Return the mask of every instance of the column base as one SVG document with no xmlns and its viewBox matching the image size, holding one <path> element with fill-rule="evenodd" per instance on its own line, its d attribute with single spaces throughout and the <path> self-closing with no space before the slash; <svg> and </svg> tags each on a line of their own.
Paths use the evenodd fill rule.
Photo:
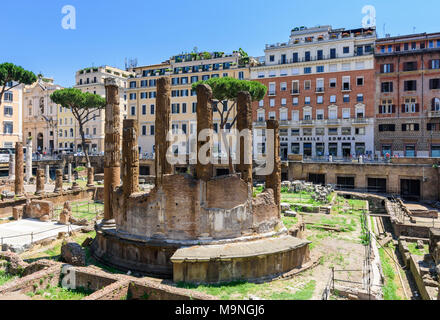
<svg viewBox="0 0 440 320">
<path fill-rule="evenodd" d="M 99 223 L 99 228 L 104 230 L 109 229 L 114 229 L 116 228 L 116 224 L 115 219 L 110 219 L 108 220 L 102 220 L 100 224 Z"/>
</svg>

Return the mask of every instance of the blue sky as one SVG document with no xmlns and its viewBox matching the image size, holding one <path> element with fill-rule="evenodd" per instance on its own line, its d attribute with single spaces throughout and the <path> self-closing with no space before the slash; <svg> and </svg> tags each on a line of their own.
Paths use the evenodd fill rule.
<svg viewBox="0 0 440 320">
<path fill-rule="evenodd" d="M 368 0 L 307 0 L 220 0 L 216 1 L 202 0 L 164 0 L 160 1 L 144 0 L 49 0 L 42 1 L 26 0 L 2 1 L 0 26 L 3 31 L 0 47 L 0 62 L 12 62 L 32 71 L 56 78 L 55 82 L 64 86 L 73 86 L 75 71 L 85 67 L 107 65 L 123 68 L 125 58 L 137 58 L 139 66 L 161 62 L 178 53 L 191 51 L 195 46 L 200 51 L 223 51 L 229 53 L 241 47 L 251 55 L 261 57 L 266 43 L 284 42 L 288 40 L 290 30 L 297 26 L 331 25 L 335 28 L 354 28 L 362 26 L 362 6 L 372 5 L 376 8 L 377 28 L 380 38 L 385 32 L 394 35 L 412 34 L 416 26 L 416 33 L 440 31 L 438 20 L 440 0 Z M 76 30 L 66 30 L 61 27 L 63 15 L 61 10 L 64 5 L 73 5 L 76 9 Z"/>
</svg>

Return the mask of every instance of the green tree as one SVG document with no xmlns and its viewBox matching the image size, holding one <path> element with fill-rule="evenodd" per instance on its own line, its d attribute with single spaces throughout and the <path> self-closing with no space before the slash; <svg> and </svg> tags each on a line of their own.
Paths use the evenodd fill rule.
<svg viewBox="0 0 440 320">
<path fill-rule="evenodd" d="M 73 115 L 78 122 L 83 151 L 86 157 L 87 165 L 90 168 L 90 161 L 86 145 L 85 138 L 84 125 L 92 119 L 95 112 L 104 108 L 106 104 L 106 100 L 102 97 L 98 95 L 86 92 L 83 92 L 78 89 L 72 88 L 65 88 L 67 89 L 56 90 L 51 96 L 51 100 L 55 103 L 61 105 L 62 107 L 70 109 Z"/>
<path fill-rule="evenodd" d="M 222 134 L 222 139 L 226 140 L 226 133 L 224 129 L 230 118 L 232 111 L 236 109 L 237 99 L 239 92 L 249 92 L 251 96 L 252 101 L 258 101 L 263 99 L 267 92 L 267 87 L 259 82 L 244 80 L 228 77 L 221 78 L 212 78 L 205 81 L 199 81 L 191 86 L 195 90 L 199 84 L 205 84 L 211 87 L 213 95 L 213 99 L 211 102 L 213 105 L 214 112 L 218 113 L 220 117 L 220 131 Z M 231 129 L 233 128 L 237 119 L 237 115 L 236 114 L 229 124 Z M 233 172 L 233 168 L 229 151 L 229 166 L 230 172 Z"/>
<path fill-rule="evenodd" d="M 26 70 L 19 66 L 15 65 L 11 63 L 2 63 L 0 66 L 0 105 L 2 102 L 3 96 L 5 92 L 10 90 L 22 84 L 29 85 L 35 82 L 37 79 L 36 75 L 33 72 Z M 10 82 L 16 82 L 15 86 L 13 83 Z"/>
</svg>

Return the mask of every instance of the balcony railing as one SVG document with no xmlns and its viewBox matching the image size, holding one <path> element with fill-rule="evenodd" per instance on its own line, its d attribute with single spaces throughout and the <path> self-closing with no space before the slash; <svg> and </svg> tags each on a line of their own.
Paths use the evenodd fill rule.
<svg viewBox="0 0 440 320">
<path fill-rule="evenodd" d="M 291 92 L 292 95 L 299 95 L 300 93 L 299 89 L 292 89 Z"/>
<path fill-rule="evenodd" d="M 324 87 L 317 87 L 316 89 L 316 93 L 324 93 Z"/>
<path fill-rule="evenodd" d="M 268 96 L 275 96 L 276 95 L 276 91 L 270 91 L 269 93 L 268 91 Z"/>
<path fill-rule="evenodd" d="M 428 113 L 428 117 L 431 118 L 439 118 L 440 116 L 440 111 L 431 111 Z"/>
</svg>

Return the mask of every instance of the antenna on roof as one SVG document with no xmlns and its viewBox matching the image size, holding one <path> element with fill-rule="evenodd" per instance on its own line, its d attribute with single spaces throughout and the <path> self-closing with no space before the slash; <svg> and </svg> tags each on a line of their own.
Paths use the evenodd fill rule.
<svg viewBox="0 0 440 320">
<path fill-rule="evenodd" d="M 416 29 L 415 25 L 413 28 L 413 33 L 415 33 Z"/>
<path fill-rule="evenodd" d="M 126 70 L 137 67 L 138 62 L 137 58 L 128 58 L 130 59 L 125 58 L 125 68 Z"/>
</svg>

